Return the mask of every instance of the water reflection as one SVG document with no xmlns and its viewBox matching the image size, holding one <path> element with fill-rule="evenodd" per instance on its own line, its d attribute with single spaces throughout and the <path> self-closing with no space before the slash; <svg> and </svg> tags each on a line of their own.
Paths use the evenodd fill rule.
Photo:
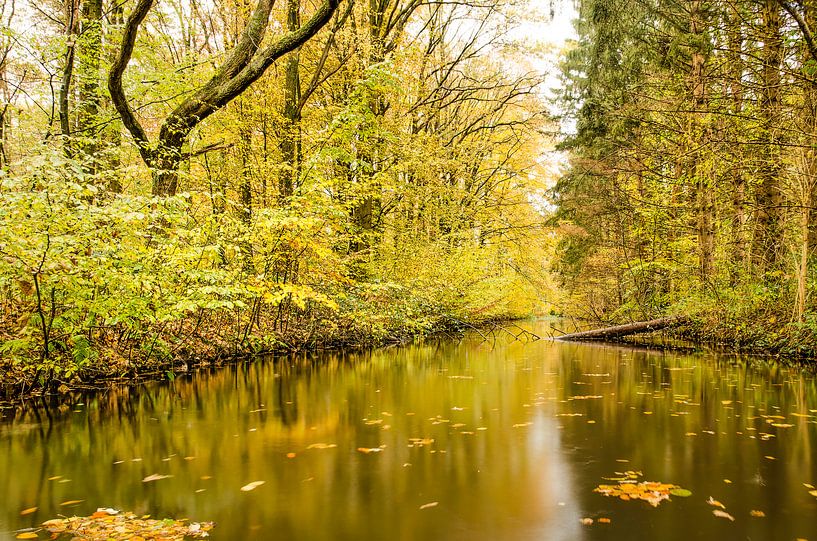
<svg viewBox="0 0 817 541">
<path fill-rule="evenodd" d="M 0 427 L 0 530 L 6 534 L 61 514 L 86 514 L 103 505 L 147 514 L 217 521 L 214 539 L 538 539 L 772 539 L 817 538 L 817 500 L 803 484 L 817 482 L 812 447 L 817 439 L 817 393 L 814 377 L 770 363 L 750 363 L 734 358 L 641 351 L 616 347 L 544 342 L 495 345 L 465 340 L 350 355 L 335 354 L 275 363 L 251 363 L 135 389 L 122 388 L 101 394 L 71 396 L 55 404 L 39 404 L 9 416 Z M 689 499 L 676 498 L 654 509 L 641 502 L 621 502 L 592 492 L 603 479 L 623 470 L 642 470 L 647 479 L 675 483 L 694 491 Z M 705 501 L 710 496 L 724 503 L 736 522 L 715 518 Z M 611 525 L 582 526 L 583 518 L 610 517 Z M 263 480 L 265 484 L 248 493 L 240 490 L 246 483 Z M 152 474 L 173 476 L 153 482 L 141 482 Z M 19 510 L 35 506 L 40 510 L 22 517 Z M 766 518 L 749 517 L 752 509 L 765 511 Z"/>
</svg>

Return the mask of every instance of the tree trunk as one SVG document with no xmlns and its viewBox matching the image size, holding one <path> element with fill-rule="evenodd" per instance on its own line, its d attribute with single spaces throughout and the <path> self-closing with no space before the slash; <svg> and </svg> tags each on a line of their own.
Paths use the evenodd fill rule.
<svg viewBox="0 0 817 541">
<path fill-rule="evenodd" d="M 101 82 L 100 66 L 102 50 L 102 0 L 82 0 L 81 33 L 78 39 L 79 61 L 78 77 L 79 97 L 77 116 L 79 136 L 78 143 L 78 148 L 83 157 L 84 166 L 87 172 L 94 173 L 98 170 L 97 154 L 99 145 L 98 137 L 99 115 L 101 96 L 100 88 Z"/>
<path fill-rule="evenodd" d="M 763 31 L 762 71 L 760 113 L 762 122 L 760 140 L 764 154 L 758 168 L 761 182 L 757 196 L 757 213 L 753 252 L 756 267 L 762 275 L 778 270 L 782 262 L 783 232 L 782 207 L 783 200 L 780 183 L 781 166 L 780 161 L 779 133 L 781 68 L 783 56 L 783 43 L 781 35 L 781 27 L 782 23 L 779 4 L 776 0 L 764 0 L 762 13 Z"/>
<path fill-rule="evenodd" d="M 710 179 L 710 173 L 702 165 L 702 148 L 707 144 L 709 128 L 700 121 L 706 109 L 706 88 L 705 73 L 706 57 L 703 49 L 704 25 L 701 0 L 693 0 L 689 5 L 690 20 L 689 29 L 695 43 L 691 56 L 691 67 L 689 83 L 692 109 L 689 125 L 688 141 L 690 160 L 688 173 L 695 183 L 697 215 L 697 231 L 699 258 L 699 271 L 701 279 L 706 282 L 712 274 L 714 265 L 715 236 L 714 231 L 714 197 Z"/>
<path fill-rule="evenodd" d="M 747 230 L 748 216 L 746 212 L 746 180 L 741 163 L 743 153 L 741 147 L 736 145 L 732 152 L 737 153 L 734 160 L 735 164 L 731 167 L 732 199 L 732 247 L 731 254 L 732 264 L 730 269 L 732 276 L 732 283 L 737 283 L 740 275 L 747 270 L 748 257 L 749 251 L 747 243 Z M 742 28 L 742 18 L 736 5 L 729 10 L 726 22 L 727 31 L 728 85 L 728 90 L 731 101 L 731 111 L 735 118 L 739 118 L 743 113 L 744 106 L 743 77 L 745 67 L 742 54 L 744 43 Z"/>
<path fill-rule="evenodd" d="M 74 65 L 79 21 L 79 0 L 67 0 L 65 5 L 66 9 L 66 47 L 59 93 L 59 110 L 60 130 L 63 140 L 64 150 L 68 156 L 73 156 L 73 151 L 70 139 L 71 135 L 70 112 L 70 96 Z"/>
<path fill-rule="evenodd" d="M 680 325 L 688 322 L 688 318 L 681 316 L 671 316 L 673 317 L 662 318 L 603 328 L 567 334 L 556 338 L 558 340 L 574 341 L 585 340 L 600 340 L 615 339 L 637 334 L 642 334 Z"/>
<path fill-rule="evenodd" d="M 293 51 L 286 60 L 284 102 L 283 116 L 284 122 L 283 132 L 280 142 L 281 160 L 282 164 L 279 183 L 279 200 L 282 205 L 293 195 L 295 184 L 299 175 L 301 152 L 301 111 L 300 64 L 299 51 Z M 300 27 L 299 0 L 288 0 L 287 7 L 287 30 L 291 32 L 295 31 Z"/>
</svg>

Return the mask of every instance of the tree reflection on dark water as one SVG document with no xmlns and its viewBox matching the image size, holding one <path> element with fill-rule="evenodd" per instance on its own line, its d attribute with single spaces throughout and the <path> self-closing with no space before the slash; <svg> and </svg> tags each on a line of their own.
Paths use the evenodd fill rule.
<svg viewBox="0 0 817 541">
<path fill-rule="evenodd" d="M 817 499 L 806 485 L 817 485 L 814 459 L 817 442 L 817 390 L 814 376 L 772 362 L 706 354 L 675 354 L 601 345 L 542 342 L 493 344 L 466 339 L 351 354 L 332 353 L 273 361 L 259 361 L 180 377 L 171 383 L 154 383 L 90 394 L 78 393 L 6 413 L 0 428 L 0 539 L 14 539 L 14 531 L 60 515 L 88 514 L 98 507 L 114 507 L 154 516 L 216 521 L 213 539 L 387 540 L 770 539 L 817 539 Z M 691 498 L 673 498 L 654 509 L 645 503 L 614 500 L 593 492 L 593 488 L 624 470 L 642 471 L 645 479 L 676 484 L 693 491 Z M 735 522 L 713 516 L 709 496 L 723 503 Z M 610 524 L 582 525 L 581 518 L 610 518 Z M 266 481 L 252 492 L 239 489 L 252 481 Z M 173 476 L 151 482 L 141 481 L 152 474 Z M 21 517 L 20 510 L 36 506 L 38 511 Z M 765 517 L 749 516 L 752 510 L 765 512 Z"/>
</svg>

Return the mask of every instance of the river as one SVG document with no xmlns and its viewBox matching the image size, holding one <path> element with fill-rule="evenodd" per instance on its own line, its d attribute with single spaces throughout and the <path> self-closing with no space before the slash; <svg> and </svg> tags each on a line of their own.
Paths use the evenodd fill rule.
<svg viewBox="0 0 817 541">
<path fill-rule="evenodd" d="M 0 428 L 0 539 L 14 539 L 17 532 L 62 515 L 88 515 L 104 506 L 155 516 L 215 522 L 211 539 L 338 540 L 691 540 L 817 540 L 817 432 L 817 383 L 813 374 L 766 360 L 702 353 L 649 351 L 611 345 L 481 339 L 472 335 L 461 341 L 445 340 L 361 353 L 327 353 L 284 361 L 258 361 L 177 377 L 175 381 L 116 388 L 107 392 L 66 395 L 51 408 L 40 404 L 4 414 Z M 644 501 L 626 501 L 594 491 L 598 485 L 615 484 L 629 471 L 633 480 L 674 484 L 693 493 L 687 497 L 672 496 L 655 507 Z M 544 336 L 546 322 L 531 323 Z"/>
</svg>

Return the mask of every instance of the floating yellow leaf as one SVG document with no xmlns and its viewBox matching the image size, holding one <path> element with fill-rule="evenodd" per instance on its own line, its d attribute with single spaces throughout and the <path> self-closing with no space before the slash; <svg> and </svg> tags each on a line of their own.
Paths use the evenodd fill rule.
<svg viewBox="0 0 817 541">
<path fill-rule="evenodd" d="M 717 517 L 728 519 L 728 520 L 733 521 L 735 520 L 733 516 L 728 513 L 724 511 L 719 509 L 715 509 L 714 511 L 713 509 L 713 514 Z"/>
<path fill-rule="evenodd" d="M 809 491 L 809 494 L 813 496 L 817 497 L 817 490 L 813 490 Z"/>
<path fill-rule="evenodd" d="M 34 506 L 36 507 L 32 507 L 22 510 L 20 513 L 20 515 L 28 515 L 33 513 L 37 511 L 38 509 L 38 507 Z"/>
<path fill-rule="evenodd" d="M 681 497 L 687 497 L 691 495 L 691 492 L 678 486 L 673 484 L 650 481 L 638 482 L 634 480 L 641 476 L 641 472 L 624 472 L 625 478 L 618 478 L 621 482 L 615 485 L 599 485 L 594 491 L 606 496 L 619 498 L 624 501 L 637 500 L 645 501 L 656 508 L 663 500 L 669 500 L 671 494 Z"/>
<path fill-rule="evenodd" d="M 439 502 L 435 502 L 432 502 L 424 504 L 419 507 L 420 510 L 422 510 L 435 507 L 437 506 Z"/>
<path fill-rule="evenodd" d="M 721 508 L 722 509 L 726 509 L 724 505 L 710 496 L 706 503 L 707 503 L 712 506 Z"/>
<path fill-rule="evenodd" d="M 583 518 L 579 521 L 584 525 L 592 525 L 594 522 L 592 518 Z"/>
<path fill-rule="evenodd" d="M 241 491 L 247 492 L 251 491 L 260 486 L 266 483 L 264 482 L 266 481 L 255 481 L 245 485 L 240 488 Z"/>
<path fill-rule="evenodd" d="M 365 454 L 376 453 L 383 451 L 383 449 L 379 447 L 373 448 L 368 448 L 360 447 L 356 449 L 358 451 Z"/>
<path fill-rule="evenodd" d="M 37 539 L 38 537 L 39 536 L 35 533 L 31 532 L 24 532 L 16 535 L 17 540 L 18 539 Z"/>
<path fill-rule="evenodd" d="M 61 503 L 60 502 L 60 506 L 66 506 L 75 505 L 83 502 L 86 500 L 69 500 Z"/>
<path fill-rule="evenodd" d="M 169 478 L 173 477 L 170 475 L 156 474 L 152 474 L 142 479 L 143 484 L 144 483 L 156 481 Z"/>
<path fill-rule="evenodd" d="M 297 456 L 296 453 L 292 452 L 290 452 L 286 454 L 287 459 L 288 458 L 295 458 Z"/>
<path fill-rule="evenodd" d="M 337 446 L 336 444 L 318 443 L 313 443 L 315 444 L 311 444 L 306 448 L 309 449 L 327 449 L 336 448 Z"/>
<path fill-rule="evenodd" d="M 609 524 L 611 523 L 611 519 L 606 517 L 601 517 L 597 519 L 597 521 L 598 523 Z"/>
<path fill-rule="evenodd" d="M 766 516 L 764 512 L 759 510 L 751 510 L 750 513 L 751 516 L 761 518 Z"/>
</svg>

